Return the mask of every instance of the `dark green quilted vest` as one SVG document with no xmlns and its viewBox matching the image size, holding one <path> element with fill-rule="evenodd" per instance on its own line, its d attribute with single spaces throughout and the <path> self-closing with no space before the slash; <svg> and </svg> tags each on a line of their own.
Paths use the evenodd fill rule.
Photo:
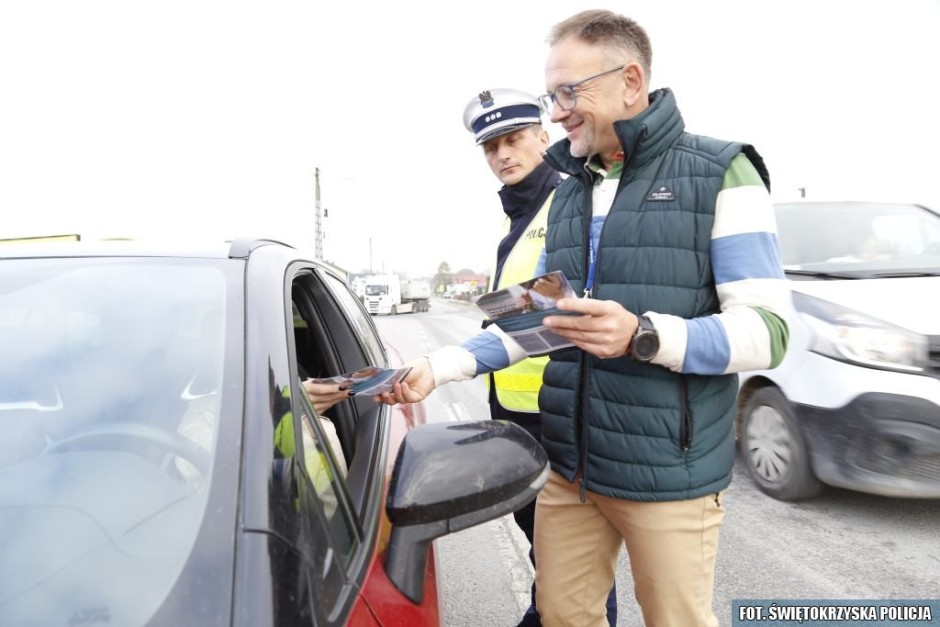
<svg viewBox="0 0 940 627">
<path fill-rule="evenodd" d="M 545 371 L 539 401 L 542 414 L 542 441 L 554 469 L 572 482 L 580 468 L 587 491 L 641 502 L 687 499 L 722 490 L 730 483 L 734 454 L 734 423 L 737 376 L 680 375 L 660 366 L 637 362 L 629 358 L 602 359 L 574 349 L 554 353 Z M 650 95 L 651 106 L 639 115 L 614 125 L 626 156 L 619 189 L 604 225 L 598 250 L 594 298 L 617 301 L 634 314 L 649 311 L 672 314 L 688 319 L 719 312 L 709 253 L 716 199 L 730 161 L 743 150 L 768 182 L 762 160 L 750 146 L 687 134 L 671 91 L 660 90 Z M 570 156 L 568 139 L 552 145 L 546 157 L 553 166 L 571 176 L 558 188 L 550 212 L 546 242 L 547 270 L 563 270 L 577 291 L 582 289 L 587 270 L 587 239 L 590 225 L 592 180 L 583 167 L 585 160 Z"/>
</svg>

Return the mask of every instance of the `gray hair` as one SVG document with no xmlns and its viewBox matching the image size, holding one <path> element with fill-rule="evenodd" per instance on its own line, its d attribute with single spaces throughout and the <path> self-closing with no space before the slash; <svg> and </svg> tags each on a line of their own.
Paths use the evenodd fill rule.
<svg viewBox="0 0 940 627">
<path fill-rule="evenodd" d="M 624 52 L 641 65 L 648 80 L 651 74 L 652 48 L 648 35 L 642 27 L 633 20 L 607 10 L 588 10 L 579 13 L 553 26 L 547 41 L 550 46 L 554 46 L 562 40 L 574 36 L 592 44 L 601 44 L 613 50 Z"/>
</svg>

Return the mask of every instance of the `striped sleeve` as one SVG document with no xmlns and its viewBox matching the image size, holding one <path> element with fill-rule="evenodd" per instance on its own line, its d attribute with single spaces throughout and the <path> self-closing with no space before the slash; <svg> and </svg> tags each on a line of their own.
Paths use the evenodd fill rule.
<svg viewBox="0 0 940 627">
<path fill-rule="evenodd" d="M 427 355 L 435 378 L 435 387 L 451 382 L 469 379 L 481 374 L 498 371 L 529 357 L 514 339 L 508 336 L 497 325 L 493 325 L 458 346 L 448 346 Z M 544 246 L 540 253 L 534 277 L 545 273 L 546 255 Z"/>
<path fill-rule="evenodd" d="M 459 346 L 448 346 L 427 355 L 434 375 L 436 387 L 449 382 L 464 380 L 483 374 L 503 369 L 520 361 L 527 356 L 524 350 L 498 327 L 493 325 Z"/>
<path fill-rule="evenodd" d="M 678 372 L 709 375 L 773 368 L 783 359 L 788 341 L 788 328 L 785 315 L 790 294 L 782 268 L 772 203 L 768 192 L 749 159 L 743 153 L 734 158 L 725 175 L 722 187 L 718 195 L 710 250 L 715 283 L 721 309 L 719 314 L 690 320 L 653 312 L 646 312 L 659 332 L 661 347 L 655 362 Z"/>
</svg>

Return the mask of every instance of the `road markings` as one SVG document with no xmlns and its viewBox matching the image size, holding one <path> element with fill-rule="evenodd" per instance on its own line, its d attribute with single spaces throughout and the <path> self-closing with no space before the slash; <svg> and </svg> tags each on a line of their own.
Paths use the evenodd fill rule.
<svg viewBox="0 0 940 627">
<path fill-rule="evenodd" d="M 531 597 L 531 586 L 534 575 L 531 564 L 528 559 L 529 544 L 524 535 L 518 527 L 511 514 L 485 524 L 492 530 L 493 537 L 497 544 L 501 559 L 510 575 L 510 590 L 521 612 L 529 608 Z"/>
<path fill-rule="evenodd" d="M 444 405 L 450 421 L 469 421 L 471 418 L 463 403 L 447 403 Z"/>
</svg>

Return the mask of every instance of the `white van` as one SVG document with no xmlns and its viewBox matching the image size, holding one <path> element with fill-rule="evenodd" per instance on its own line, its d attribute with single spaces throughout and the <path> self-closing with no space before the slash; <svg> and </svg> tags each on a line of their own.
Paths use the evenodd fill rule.
<svg viewBox="0 0 940 627">
<path fill-rule="evenodd" d="M 738 403 L 738 443 L 750 475 L 762 491 L 780 500 L 798 500 L 816 495 L 825 484 L 889 496 L 927 498 L 940 498 L 940 214 L 919 205 L 852 202 L 802 202 L 775 205 L 783 264 L 792 290 L 789 349 L 783 363 L 775 370 L 741 373 Z"/>
</svg>

